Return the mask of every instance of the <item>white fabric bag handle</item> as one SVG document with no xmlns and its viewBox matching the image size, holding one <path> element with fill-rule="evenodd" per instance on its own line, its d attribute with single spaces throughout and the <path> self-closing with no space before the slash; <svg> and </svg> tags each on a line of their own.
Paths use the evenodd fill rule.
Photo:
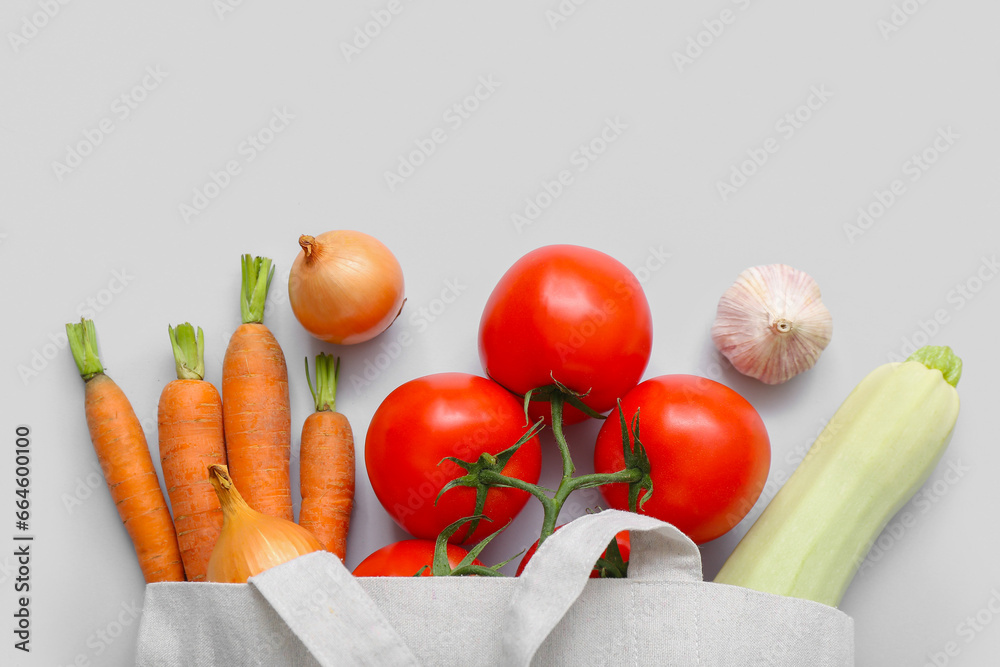
<svg viewBox="0 0 1000 667">
<path fill-rule="evenodd" d="M 511 667 L 527 667 L 537 650 L 583 591 L 595 563 L 615 535 L 622 530 L 630 530 L 631 548 L 628 579 L 643 581 L 702 581 L 701 556 L 698 547 L 685 535 L 672 525 L 647 516 L 615 510 L 608 510 L 583 516 L 562 527 L 543 542 L 519 578 L 505 620 L 502 636 L 504 665 Z"/>
<path fill-rule="evenodd" d="M 337 557 L 327 552 L 314 552 L 249 579 L 249 583 L 259 591 L 275 611 L 321 665 L 419 666 L 418 660 L 365 591 Z"/>
</svg>

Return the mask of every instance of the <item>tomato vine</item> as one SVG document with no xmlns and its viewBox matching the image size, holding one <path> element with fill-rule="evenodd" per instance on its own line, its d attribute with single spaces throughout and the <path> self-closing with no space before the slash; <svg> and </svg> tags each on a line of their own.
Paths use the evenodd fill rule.
<svg viewBox="0 0 1000 667">
<path fill-rule="evenodd" d="M 635 512 L 652 496 L 653 490 L 649 459 L 639 437 L 639 414 L 635 415 L 630 428 L 619 406 L 618 412 L 621 424 L 625 469 L 612 473 L 594 473 L 577 475 L 570 448 L 563 430 L 564 406 L 569 404 L 593 417 L 605 419 L 582 402 L 583 394 L 575 393 L 553 378 L 553 383 L 527 392 L 524 397 L 525 416 L 527 421 L 531 401 L 546 401 L 550 403 L 551 427 L 562 461 L 562 477 L 558 487 L 554 491 L 518 478 L 505 475 L 502 470 L 520 447 L 536 436 L 543 427 L 543 418 L 536 421 L 516 443 L 497 454 L 482 453 L 476 461 L 467 461 L 454 457 L 444 457 L 464 470 L 466 474 L 450 481 L 439 492 L 438 499 L 450 490 L 461 486 L 476 489 L 476 516 L 468 517 L 471 532 L 482 518 L 481 513 L 489 488 L 514 488 L 527 492 L 542 504 L 543 518 L 538 544 L 554 533 L 561 510 L 569 496 L 575 491 L 610 484 L 628 484 L 630 509 Z M 605 576 L 624 576 L 625 568 L 615 541 L 611 540 L 614 546 L 609 545 L 609 556 L 599 563 Z M 445 530 L 450 530 L 447 536 L 438 538 L 438 542 L 447 545 L 447 539 L 462 522 L 457 522 Z M 453 571 L 446 574 L 471 574 L 471 571 Z M 482 545 L 477 545 L 476 550 L 477 555 Z"/>
</svg>

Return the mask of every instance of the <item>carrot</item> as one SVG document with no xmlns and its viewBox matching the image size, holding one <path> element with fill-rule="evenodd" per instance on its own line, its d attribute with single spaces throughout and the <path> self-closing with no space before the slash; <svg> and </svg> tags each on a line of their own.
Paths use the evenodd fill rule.
<svg viewBox="0 0 1000 667">
<path fill-rule="evenodd" d="M 270 259 L 243 255 L 242 263 L 241 311 L 243 323 L 232 336 L 224 357 L 222 380 L 223 416 L 229 472 L 249 505 L 259 512 L 293 521 L 290 481 L 290 418 L 287 370 L 283 353 L 272 333 L 262 322 L 267 292 L 273 273 Z"/>
<path fill-rule="evenodd" d="M 215 464 L 226 465 L 221 398 L 215 387 L 204 379 L 204 334 L 200 326 L 196 332 L 191 324 L 185 323 L 168 329 L 176 365 L 177 377 L 163 388 L 158 407 L 159 452 L 165 484 L 171 503 L 181 556 L 188 581 L 203 581 L 206 577 L 208 561 L 222 528 L 223 518 L 219 500 L 209 479 L 208 466 Z"/>
<path fill-rule="evenodd" d="M 66 330 L 73 356 L 85 385 L 85 414 L 92 442 L 113 500 L 136 551 L 142 572 L 147 583 L 166 581 L 184 581 L 184 572 L 175 531 L 157 476 L 141 425 L 123 391 L 106 374 L 98 356 L 95 326 L 91 320 L 82 320 L 77 324 L 66 324 Z"/>
<path fill-rule="evenodd" d="M 313 386 L 306 357 L 306 375 L 317 408 L 303 423 L 300 451 L 300 484 L 302 499 L 299 524 L 314 534 L 328 551 L 344 559 L 354 495 L 355 455 L 352 429 L 346 417 L 335 410 L 336 383 L 339 370 L 339 360 L 322 353 L 316 357 L 316 387 Z"/>
</svg>

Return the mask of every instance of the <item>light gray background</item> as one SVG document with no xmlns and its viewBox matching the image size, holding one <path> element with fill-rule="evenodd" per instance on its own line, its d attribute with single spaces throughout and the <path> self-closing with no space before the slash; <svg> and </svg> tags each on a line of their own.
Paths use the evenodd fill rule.
<svg viewBox="0 0 1000 667">
<path fill-rule="evenodd" d="M 294 430 L 311 410 L 300 360 L 330 347 L 312 340 L 292 317 L 283 285 L 301 234 L 348 227 L 372 233 L 393 249 L 405 270 L 408 301 L 400 321 L 373 342 L 344 349 L 340 407 L 354 424 L 360 458 L 367 423 L 382 397 L 405 380 L 439 371 L 481 372 L 475 347 L 479 315 L 494 282 L 520 255 L 543 244 L 569 242 L 599 248 L 620 259 L 642 277 L 655 318 L 655 345 L 647 376 L 683 372 L 711 376 L 742 392 L 762 414 L 772 438 L 773 466 L 766 501 L 849 391 L 866 373 L 924 335 L 964 357 L 963 406 L 955 437 L 909 525 L 882 540 L 879 556 L 856 580 L 842 606 L 857 622 L 858 665 L 991 664 L 1000 650 L 998 553 L 995 335 L 1000 288 L 995 278 L 998 126 L 996 3 L 727 1 L 671 3 L 588 1 L 557 17 L 559 2 L 401 2 L 391 20 L 350 63 L 341 50 L 387 3 L 69 2 L 16 0 L 0 9 L 0 277 L 4 313 L 0 474 L 0 610 L 1 662 L 29 665 L 129 664 L 144 586 L 130 546 L 96 468 L 83 417 L 82 386 L 60 336 L 65 322 L 93 314 L 108 371 L 128 393 L 154 447 L 158 393 L 173 376 L 166 325 L 189 320 L 207 331 L 209 380 L 218 383 L 224 346 L 238 322 L 239 254 L 273 256 L 278 269 L 266 318 L 289 358 Z M 708 335 L 717 299 L 742 268 L 770 262 L 786 262 L 813 274 L 835 319 L 834 339 L 814 370 L 782 386 L 768 387 L 737 375 L 715 352 Z M 33 654 L 12 650 L 13 432 L 22 423 L 32 427 Z M 361 465 L 348 565 L 403 535 L 377 504 Z M 391 191 L 383 175 L 439 127 L 447 139 L 405 182 Z M 541 515 L 532 505 L 486 555 L 495 563 L 531 542 Z M 180 209 L 232 159 L 241 170 L 204 211 L 185 222 Z M 573 180 L 531 225 L 518 229 L 511 220 L 564 169 Z M 860 237 L 844 230 L 898 178 L 901 195 Z M 295 117 L 252 162 L 240 143 L 267 126 L 276 108 Z M 764 146 L 778 149 L 725 201 L 717 186 Z M 578 152 L 611 120 L 625 129 L 582 173 Z M 54 165 L 103 123 L 112 129 L 68 176 Z M 476 90 L 481 76 L 500 85 L 458 126 L 445 113 Z M 703 549 L 706 577 L 713 576 L 750 520 Z M 351 381 L 405 332 L 413 341 L 365 386 Z M 588 469 L 596 422 L 570 429 L 580 469 Z M 911 158 L 927 149 L 937 160 L 914 181 Z M 693 62 L 677 67 L 690 39 L 707 45 Z M 567 519 L 600 501 L 587 495 L 567 510 Z M 948 151 L 934 156 L 935 137 L 950 130 Z M 453 303 L 438 301 L 450 283 L 460 285 Z M 122 95 L 144 99 L 124 117 Z M 790 134 L 786 113 L 806 119 Z"/>
</svg>

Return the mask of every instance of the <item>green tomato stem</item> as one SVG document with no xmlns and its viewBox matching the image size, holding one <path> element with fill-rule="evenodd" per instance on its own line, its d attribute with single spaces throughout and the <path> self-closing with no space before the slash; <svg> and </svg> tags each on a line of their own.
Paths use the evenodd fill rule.
<svg viewBox="0 0 1000 667">
<path fill-rule="evenodd" d="M 631 483 L 636 482 L 642 479 L 642 471 L 635 468 L 631 469 L 627 468 L 615 473 L 598 473 L 583 475 L 573 478 L 568 486 L 570 486 L 570 491 L 618 483 Z"/>
<path fill-rule="evenodd" d="M 563 463 L 563 474 L 558 487 L 551 497 L 543 487 L 493 470 L 483 470 L 478 473 L 478 483 L 485 487 L 508 487 L 522 490 L 532 495 L 543 505 L 543 519 L 538 544 L 554 533 L 558 517 L 565 502 L 572 492 L 581 489 L 616 483 L 632 484 L 641 480 L 645 472 L 639 468 L 627 468 L 615 473 L 600 474 L 596 473 L 574 477 L 575 467 L 567 440 L 563 431 L 563 419 L 566 397 L 559 392 L 553 392 L 550 401 L 552 431 Z"/>
<path fill-rule="evenodd" d="M 564 399 L 561 393 L 556 392 L 552 397 L 550 402 L 551 412 L 552 431 L 561 455 L 563 466 L 563 481 L 571 477 L 575 473 L 575 468 L 566 438 L 563 432 L 563 417 Z"/>
<path fill-rule="evenodd" d="M 473 575 L 482 576 L 503 577 L 505 575 L 489 567 L 472 564 L 458 567 L 451 571 L 450 576 L 464 576 Z"/>
<path fill-rule="evenodd" d="M 539 544 L 554 532 L 559 515 L 566 500 L 572 492 L 580 489 L 615 483 L 632 483 L 640 480 L 643 472 L 638 469 L 627 469 L 614 473 L 600 474 L 596 473 L 574 477 L 575 469 L 570 450 L 562 428 L 564 399 L 561 395 L 555 394 L 551 399 L 551 423 L 553 432 L 563 463 L 563 476 L 558 487 L 553 496 L 549 497 L 540 486 L 515 478 L 491 471 L 482 472 L 480 481 L 488 486 L 502 486 L 520 489 L 529 493 L 539 500 L 543 508 L 543 520 L 539 540 Z"/>
<path fill-rule="evenodd" d="M 552 498 L 548 497 L 540 486 L 525 481 L 518 478 L 487 470 L 480 473 L 480 481 L 491 487 L 507 487 L 519 489 L 527 492 L 537 498 L 544 505 L 552 502 Z"/>
<path fill-rule="evenodd" d="M 490 487 L 508 487 L 522 490 L 532 495 L 543 505 L 543 520 L 540 543 L 554 531 L 556 521 L 562 502 L 557 505 L 557 501 L 546 494 L 541 486 L 527 482 L 518 478 L 512 477 L 491 471 L 483 471 L 480 477 L 481 482 Z"/>
<path fill-rule="evenodd" d="M 566 500 L 575 488 L 573 475 L 575 471 L 575 467 L 570 450 L 563 431 L 563 411 L 565 399 L 561 393 L 555 392 L 550 400 L 552 429 L 563 463 L 563 476 L 551 502 L 551 508 L 546 506 L 545 510 L 539 544 L 554 532 L 559 514 Z"/>
</svg>

